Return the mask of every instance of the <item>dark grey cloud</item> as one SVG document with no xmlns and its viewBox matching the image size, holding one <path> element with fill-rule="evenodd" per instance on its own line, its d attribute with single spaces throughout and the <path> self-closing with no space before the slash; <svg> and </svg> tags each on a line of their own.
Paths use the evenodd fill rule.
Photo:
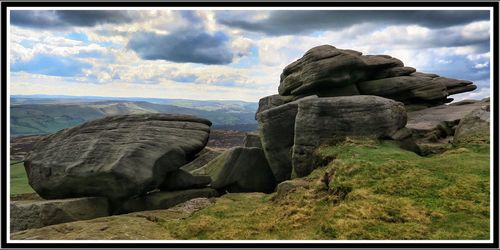
<svg viewBox="0 0 500 250">
<path fill-rule="evenodd" d="M 89 27 L 105 23 L 124 23 L 134 20 L 133 14 L 127 11 L 109 10 L 11 10 L 10 20 L 12 25 L 34 28 L 39 28 L 48 29 L 70 27 L 74 26 Z"/>
<path fill-rule="evenodd" d="M 228 64 L 232 62 L 233 54 L 227 42 L 228 38 L 224 33 L 220 32 L 210 34 L 200 30 L 188 31 L 184 30 L 180 30 L 166 35 L 160 35 L 153 32 L 139 32 L 134 34 L 127 45 L 128 48 L 134 50 L 142 59 L 151 60 L 166 60 L 176 62 L 187 62 L 207 64 Z"/>
<path fill-rule="evenodd" d="M 489 20 L 489 11 L 475 10 L 384 10 L 377 11 L 373 10 L 277 10 L 269 12 L 269 17 L 255 21 L 248 21 L 248 18 L 241 18 L 242 14 L 248 16 L 248 13 L 243 13 L 223 11 L 217 13 L 217 21 L 227 26 L 239 28 L 250 31 L 262 32 L 268 35 L 282 35 L 306 33 L 322 30 L 337 30 L 349 27 L 356 24 L 367 23 L 394 24 L 415 24 L 430 28 L 441 28 L 468 23 L 481 20 Z"/>
</svg>

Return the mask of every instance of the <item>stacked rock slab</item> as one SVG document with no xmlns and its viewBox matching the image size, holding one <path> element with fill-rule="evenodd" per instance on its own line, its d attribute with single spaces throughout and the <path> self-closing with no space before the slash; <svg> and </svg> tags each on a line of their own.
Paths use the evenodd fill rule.
<svg viewBox="0 0 500 250">
<path fill-rule="evenodd" d="M 295 122 L 295 127 L 294 142 L 292 156 L 292 162 L 293 170 L 296 176 L 300 177 L 308 175 L 314 168 L 313 160 L 313 153 L 321 144 L 329 144 L 337 142 L 348 136 L 364 136 L 378 138 L 389 138 L 399 130 L 405 127 L 407 117 L 403 104 L 389 99 L 375 96 L 361 96 L 319 98 L 304 100 L 298 104 L 298 110 Z"/>
<path fill-rule="evenodd" d="M 63 130 L 44 138 L 36 144 L 32 152 L 27 156 L 24 164 L 30 184 L 41 197 L 48 199 L 93 196 L 103 196 L 112 200 L 125 198 L 143 194 L 158 187 L 164 180 L 167 174 L 176 170 L 194 158 L 197 153 L 202 150 L 207 143 L 211 124 L 208 120 L 186 115 L 158 114 L 138 114 L 128 115 L 112 116 L 90 122 L 68 129 Z"/>
<path fill-rule="evenodd" d="M 321 144 L 347 136 L 367 136 L 394 140 L 403 148 L 420 154 L 420 148 L 415 142 L 414 129 L 405 128 L 407 118 L 406 111 L 442 105 L 453 100 L 450 95 L 475 90 L 476 86 L 469 81 L 448 78 L 437 75 L 417 72 L 415 68 L 405 66 L 401 60 L 387 55 L 365 55 L 357 51 L 336 48 L 330 45 L 321 45 L 308 50 L 303 57 L 285 67 L 280 77 L 279 94 L 265 97 L 259 101 L 259 107 L 256 113 L 263 150 L 278 183 L 291 178 L 293 174 L 297 176 L 307 175 L 312 169 L 312 152 Z"/>
<path fill-rule="evenodd" d="M 376 95 L 400 101 L 407 105 L 422 108 L 444 104 L 453 101 L 447 96 L 474 90 L 476 86 L 469 81 L 441 77 L 435 74 L 428 74 L 417 72 L 414 68 L 404 66 L 403 62 L 396 58 L 386 55 L 363 55 L 359 51 L 340 49 L 330 45 L 321 45 L 308 50 L 303 57 L 285 67 L 280 77 L 279 94 L 262 98 L 259 102 L 258 113 L 271 107 L 275 107 L 308 95 L 316 95 L 320 97 L 328 97 L 362 95 Z"/>
</svg>

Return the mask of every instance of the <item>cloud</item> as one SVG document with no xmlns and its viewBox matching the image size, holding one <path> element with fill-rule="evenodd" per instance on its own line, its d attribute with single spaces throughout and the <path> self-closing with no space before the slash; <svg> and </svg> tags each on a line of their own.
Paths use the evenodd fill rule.
<svg viewBox="0 0 500 250">
<path fill-rule="evenodd" d="M 276 10 L 267 13 L 267 16 L 255 11 L 256 18 L 242 18 L 234 12 L 229 13 L 224 11 L 218 12 L 217 18 L 218 22 L 225 25 L 250 31 L 261 32 L 271 36 L 291 34 L 300 34 L 309 33 L 320 30 L 337 30 L 349 27 L 356 24 L 365 23 L 377 23 L 385 25 L 394 24 L 414 24 L 429 28 L 440 28 L 453 26 L 481 20 L 489 20 L 489 11 L 465 10 L 427 10 L 423 11 L 413 10 L 399 10 L 395 11 L 387 10 L 296 10 Z"/>
<path fill-rule="evenodd" d="M 12 10 L 10 13 L 10 20 L 12 25 L 34 28 L 51 29 L 55 28 L 76 27 L 90 27 L 106 23 L 124 23 L 132 21 L 134 19 L 131 13 L 126 11 L 112 10 Z"/>
<path fill-rule="evenodd" d="M 54 76 L 64 76 L 62 77 L 75 76 L 81 74 L 83 69 L 91 68 L 93 65 L 83 62 L 67 57 L 60 57 L 47 54 L 38 54 L 29 61 L 23 62 L 17 62 L 11 65 L 11 71 L 15 72 L 22 71 L 37 74 L 47 75 Z"/>
<path fill-rule="evenodd" d="M 151 32 L 139 32 L 134 34 L 128 43 L 127 47 L 135 51 L 142 59 L 149 60 L 164 60 L 176 62 L 186 62 L 206 64 L 228 64 L 232 62 L 233 55 L 228 43 L 228 36 L 221 32 L 217 32 L 213 35 L 202 31 L 200 32 L 197 31 L 193 32 L 180 31 L 166 35 L 161 35 Z"/>
</svg>

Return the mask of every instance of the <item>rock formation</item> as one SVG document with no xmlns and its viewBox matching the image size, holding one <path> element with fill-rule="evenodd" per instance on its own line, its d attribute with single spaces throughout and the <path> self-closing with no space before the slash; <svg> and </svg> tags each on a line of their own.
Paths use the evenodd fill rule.
<svg viewBox="0 0 500 250">
<path fill-rule="evenodd" d="M 401 60 L 387 55 L 363 55 L 359 51 L 339 49 L 329 45 L 322 45 L 308 50 L 303 57 L 285 67 L 280 77 L 279 94 L 265 97 L 259 101 L 259 107 L 256 113 L 263 150 L 278 184 L 295 176 L 304 176 L 313 171 L 312 152 L 322 144 L 328 144 L 348 136 L 366 136 L 397 141 L 400 147 L 420 154 L 421 150 L 415 140 L 429 136 L 441 127 L 446 129 L 445 135 L 453 135 L 454 129 L 464 114 L 440 114 L 439 110 L 445 111 L 451 107 L 462 111 L 471 107 L 454 107 L 444 104 L 452 101 L 451 95 L 474 90 L 476 86 L 469 81 L 448 78 L 437 75 L 417 72 L 415 68 L 405 66 Z M 406 128 L 408 111 L 416 111 L 410 115 L 410 122 Z M 421 116 L 430 116 L 436 119 L 414 119 Z M 442 122 L 448 119 L 452 119 L 451 124 Z M 429 106 L 436 110 L 435 116 Z"/>
<path fill-rule="evenodd" d="M 477 87 L 469 81 L 441 77 L 435 74 L 428 74 L 417 72 L 414 68 L 404 66 L 403 62 L 396 58 L 386 55 L 363 55 L 359 51 L 339 49 L 330 45 L 321 45 L 308 50 L 303 57 L 285 67 L 280 77 L 279 94 L 262 98 L 259 102 L 258 113 L 308 95 L 317 95 L 321 97 L 329 97 L 359 95 L 376 95 L 400 101 L 407 105 L 418 108 L 435 106 L 453 101 L 448 96 L 473 90 Z"/>
<path fill-rule="evenodd" d="M 321 98 L 317 98 L 301 101 L 298 105 L 298 111 L 295 120 L 295 132 L 292 153 L 292 164 L 293 170 L 296 176 L 300 177 L 308 175 L 314 168 L 313 159 L 313 153 L 321 144 L 331 144 L 342 140 L 347 136 L 362 136 L 378 138 L 378 139 L 389 138 L 406 125 L 406 112 L 402 103 L 376 96 L 366 96 L 361 95 L 356 96 Z"/>
<path fill-rule="evenodd" d="M 141 114 L 139 115 L 129 115 L 113 116 L 93 121 L 68 129 L 62 130 L 45 138 L 36 144 L 32 152 L 26 157 L 25 166 L 30 185 L 42 198 L 62 198 L 92 196 L 103 196 L 112 199 L 124 198 L 145 193 L 158 187 L 163 181 L 168 173 L 176 170 L 191 160 L 207 144 L 211 122 L 207 120 L 187 115 L 155 114 Z"/>
</svg>

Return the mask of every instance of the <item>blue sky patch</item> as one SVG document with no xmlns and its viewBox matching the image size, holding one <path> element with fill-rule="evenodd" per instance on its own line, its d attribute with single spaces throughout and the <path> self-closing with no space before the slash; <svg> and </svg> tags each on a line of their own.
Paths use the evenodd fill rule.
<svg viewBox="0 0 500 250">
<path fill-rule="evenodd" d="M 66 35 L 66 38 L 73 40 L 75 40 L 87 43 L 89 40 L 86 34 L 81 32 L 79 33 L 73 32 Z"/>
<path fill-rule="evenodd" d="M 80 75 L 83 69 L 87 69 L 92 67 L 92 65 L 87 63 L 76 60 L 69 57 L 63 57 L 51 55 L 43 54 L 38 54 L 29 61 L 23 62 L 17 62 L 11 65 L 11 71 L 15 72 L 22 71 L 37 74 L 56 76 L 61 76 L 65 77 L 74 76 Z"/>
</svg>

